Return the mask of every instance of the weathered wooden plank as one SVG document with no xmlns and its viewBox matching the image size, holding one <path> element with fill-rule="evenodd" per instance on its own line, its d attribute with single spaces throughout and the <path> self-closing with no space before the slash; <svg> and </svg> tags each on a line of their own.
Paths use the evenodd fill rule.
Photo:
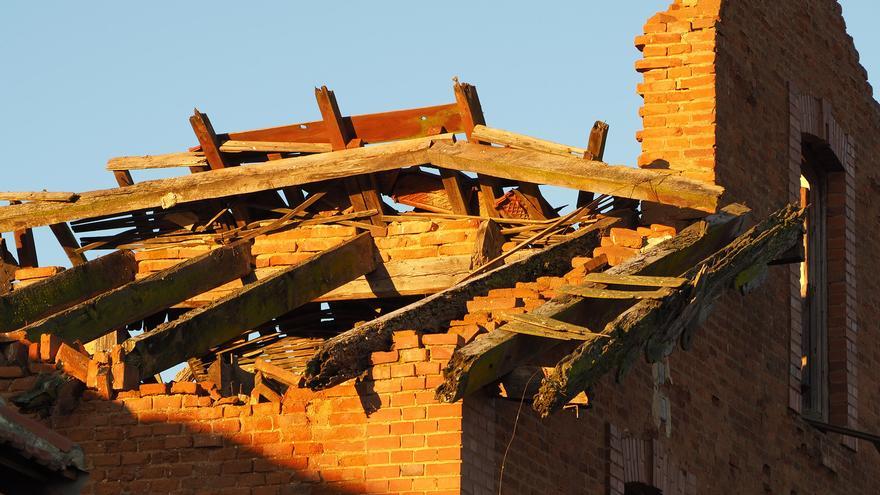
<svg viewBox="0 0 880 495">
<path fill-rule="evenodd" d="M 17 253 L 18 263 L 21 268 L 30 268 L 38 266 L 38 257 L 33 236 L 33 232 L 31 228 L 15 229 L 13 235 Z"/>
<path fill-rule="evenodd" d="M 438 143 L 428 151 L 429 162 L 437 166 L 542 184 L 553 185 L 617 196 L 649 201 L 712 212 L 716 211 L 723 188 L 658 170 L 638 169 L 532 151 L 484 146 L 464 142 L 452 144 Z"/>
<path fill-rule="evenodd" d="M 88 260 L 83 253 L 77 251 L 80 247 L 72 231 L 66 222 L 50 225 L 50 228 L 73 266 L 84 264 Z"/>
<path fill-rule="evenodd" d="M 467 215 L 469 212 L 467 197 L 463 190 L 463 185 L 458 172 L 445 169 L 440 169 L 440 174 L 442 183 L 451 206 L 452 213 L 456 214 Z"/>
<path fill-rule="evenodd" d="M 128 187 L 94 191 L 82 193 L 79 200 L 71 204 L 51 203 L 30 203 L 0 207 L 0 231 L 6 231 L 136 210 L 161 207 L 168 208 L 177 204 L 312 183 L 359 174 L 389 170 L 407 166 L 419 165 L 427 162 L 426 151 L 434 138 L 420 139 L 283 159 L 248 167 L 233 167 L 187 176 L 141 182 Z"/>
<path fill-rule="evenodd" d="M 237 152 L 254 152 L 277 153 L 291 152 L 306 153 L 321 153 L 328 152 L 333 150 L 332 146 L 328 143 L 290 142 L 238 141 L 240 140 L 226 140 L 220 144 L 219 151 L 228 153 Z"/>
<path fill-rule="evenodd" d="M 84 301 L 106 291 L 111 290 L 133 280 L 138 266 L 131 251 L 117 251 L 64 271 L 54 276 L 4 295 L 0 299 L 0 331 L 9 331 L 17 329 L 51 314 Z"/>
<path fill-rule="evenodd" d="M 605 374 L 618 366 L 624 372 L 644 349 L 649 361 L 655 361 L 671 353 L 679 339 L 688 340 L 688 335 L 707 318 L 713 304 L 723 291 L 730 288 L 736 276 L 751 266 L 768 263 L 793 245 L 802 231 L 804 211 L 792 205 L 773 214 L 769 218 L 738 237 L 728 245 L 688 270 L 684 276 L 689 283 L 676 289 L 668 289 L 671 293 L 660 300 L 644 300 L 615 317 L 601 332 L 610 338 L 582 344 L 558 363 L 551 375 L 545 378 L 533 404 L 534 409 L 544 418 L 559 408 L 571 397 L 596 383 Z"/>
<path fill-rule="evenodd" d="M 288 312 L 353 279 L 373 270 L 376 264 L 372 239 L 368 233 L 364 233 L 335 247 L 325 251 L 304 262 L 286 269 L 272 276 L 248 285 L 206 307 L 190 311 L 181 317 L 126 341 L 123 345 L 126 351 L 125 362 L 138 369 L 141 377 L 153 375 L 194 356 L 202 355 L 212 348 Z"/>
<path fill-rule="evenodd" d="M 505 265 L 364 324 L 328 340 L 308 363 L 304 377 L 304 385 L 313 389 L 324 389 L 356 376 L 370 367 L 370 353 L 390 350 L 393 331 L 414 328 L 429 332 L 445 330 L 442 325 L 466 313 L 466 302 L 476 296 L 485 294 L 492 289 L 510 287 L 520 281 L 533 280 L 540 276 L 562 275 L 571 269 L 570 258 L 589 252 L 598 245 L 600 237 L 619 224 L 621 220 L 609 217 L 581 230 L 570 240 L 547 248 L 515 262 Z"/>
<path fill-rule="evenodd" d="M 586 149 L 561 144 L 529 136 L 500 129 L 492 128 L 482 125 L 477 125 L 473 127 L 472 135 L 476 140 L 481 141 L 508 146 L 518 149 L 536 151 L 570 157 L 576 155 L 581 158 L 587 151 Z"/>
<path fill-rule="evenodd" d="M 495 381 L 524 361 L 551 349 L 559 342 L 507 332 L 503 326 L 456 350 L 444 371 L 444 381 L 437 389 L 437 397 L 446 402 L 453 402 Z M 738 233 L 747 209 L 738 205 L 731 205 L 720 212 L 681 231 L 677 236 L 658 245 L 646 252 L 610 269 L 606 273 L 627 275 L 634 274 L 661 276 L 677 276 L 725 244 Z M 562 294 L 540 306 L 532 314 L 590 328 L 605 328 L 601 320 L 610 314 L 612 319 L 632 303 L 624 301 L 593 300 Z"/>
<path fill-rule="evenodd" d="M 665 288 L 654 290 L 636 290 L 634 291 L 599 288 L 592 286 L 573 286 L 567 285 L 559 288 L 557 292 L 586 298 L 603 299 L 635 300 L 648 299 L 658 299 L 669 295 L 669 290 Z"/>
<path fill-rule="evenodd" d="M 122 171 L 166 168 L 183 167 L 195 167 L 204 168 L 208 167 L 208 162 L 204 154 L 191 152 L 180 152 L 175 153 L 155 155 L 115 157 L 108 160 L 106 169 L 112 171 Z"/>
<path fill-rule="evenodd" d="M 603 338 L 602 335 L 592 331 L 588 328 L 583 326 L 571 324 L 550 318 L 535 314 L 525 313 L 527 314 L 515 314 L 509 315 L 512 325 L 505 325 L 505 330 L 517 333 L 523 333 L 565 340 L 591 340 L 595 338 Z"/>
<path fill-rule="evenodd" d="M 36 192 L 0 192 L 0 200 L 11 201 L 37 201 L 60 202 L 74 202 L 78 197 L 77 193 L 67 192 L 56 192 L 38 191 Z"/>
<path fill-rule="evenodd" d="M 676 288 L 686 283 L 686 280 L 680 277 L 656 277 L 632 275 L 613 275 L 605 273 L 598 273 L 594 272 L 586 274 L 583 278 L 583 282 L 590 282 L 603 284 L 633 286 L 658 287 L 665 287 Z"/>
<path fill-rule="evenodd" d="M 250 242 L 240 242 L 221 247 L 97 296 L 24 327 L 29 339 L 38 338 L 42 333 L 55 335 L 68 342 L 88 342 L 122 326 L 138 321 L 180 302 L 243 276 L 251 271 Z"/>
</svg>

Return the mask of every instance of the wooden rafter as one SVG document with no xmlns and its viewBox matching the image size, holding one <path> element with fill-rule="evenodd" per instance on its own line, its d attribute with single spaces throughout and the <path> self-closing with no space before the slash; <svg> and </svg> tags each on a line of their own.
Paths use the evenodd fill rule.
<svg viewBox="0 0 880 495">
<path fill-rule="evenodd" d="M 315 89 L 315 95 L 324 122 L 324 126 L 328 134 L 331 146 L 335 150 L 342 150 L 353 146 L 349 145 L 356 142 L 359 147 L 363 141 L 358 140 L 356 135 L 345 125 L 334 93 L 325 86 Z M 371 174 L 345 177 L 343 181 L 348 192 L 351 203 L 356 211 L 376 210 L 381 214 L 383 210 L 383 203 L 377 189 L 375 177 Z M 383 226 L 384 224 L 378 216 L 372 216 L 369 221 L 374 225 Z"/>
<path fill-rule="evenodd" d="M 73 266 L 84 264 L 87 260 L 84 254 L 78 250 L 80 246 L 69 226 L 66 222 L 50 225 L 51 230 L 61 246 L 65 254 L 68 258 Z"/>
<path fill-rule="evenodd" d="M 455 351 L 444 372 L 444 382 L 438 387 L 437 395 L 442 401 L 453 402 L 500 378 L 520 364 L 556 346 L 560 341 L 524 335 L 506 331 L 503 326 Z M 614 275 L 629 275 L 678 276 L 696 263 L 723 246 L 738 233 L 747 209 L 738 205 L 731 205 L 720 212 L 683 230 L 677 236 L 622 264 L 609 269 L 606 273 Z M 561 294 L 536 309 L 534 315 L 588 328 L 597 328 L 596 318 L 609 314 L 618 314 L 633 303 L 626 301 L 593 300 L 571 295 Z"/>
<path fill-rule="evenodd" d="M 559 362 L 551 375 L 545 378 L 533 404 L 536 411 L 545 417 L 565 404 L 570 398 L 593 385 L 605 374 L 616 367 L 625 372 L 643 350 L 649 361 L 654 362 L 669 354 L 680 339 L 686 344 L 691 340 L 690 334 L 706 319 L 715 300 L 727 289 L 731 288 L 737 275 L 756 265 L 764 266 L 796 243 L 802 231 L 804 211 L 792 205 L 773 214 L 766 220 L 738 237 L 728 245 L 687 271 L 684 277 L 689 283 L 677 288 L 667 288 L 668 295 L 656 300 L 644 300 L 626 310 L 611 321 L 601 333 L 606 338 L 585 342 Z"/>
<path fill-rule="evenodd" d="M 570 240 L 551 246 L 520 260 L 500 267 L 355 328 L 328 340 L 308 363 L 303 383 L 311 389 L 323 389 L 357 376 L 370 366 L 370 353 L 390 350 L 392 333 L 397 330 L 416 328 L 426 331 L 441 331 L 444 324 L 465 314 L 467 301 L 492 289 L 509 287 L 520 281 L 533 280 L 539 276 L 561 275 L 570 269 L 570 259 L 597 246 L 601 236 L 621 222 L 615 218 L 607 218 L 581 230 Z"/>
<path fill-rule="evenodd" d="M 15 330 L 40 319 L 134 280 L 137 267 L 133 254 L 129 251 L 117 251 L 67 270 L 34 284 L 16 290 L 0 297 L 0 332 Z"/>
<path fill-rule="evenodd" d="M 126 352 L 125 363 L 138 370 L 138 377 L 150 376 L 193 357 L 203 355 L 211 349 L 277 317 L 285 314 L 335 288 L 374 269 L 376 261 L 372 239 L 367 232 L 304 261 L 242 288 L 208 306 L 191 311 L 173 321 L 161 325 L 155 329 L 128 340 L 123 344 Z"/>
<path fill-rule="evenodd" d="M 592 127 L 588 141 L 588 148 L 584 151 L 583 156 L 584 160 L 599 161 L 604 161 L 604 156 L 609 128 L 608 124 L 602 121 L 596 121 Z M 577 206 L 581 206 L 590 203 L 594 198 L 594 193 L 586 191 L 579 191 L 578 195 Z"/>
<path fill-rule="evenodd" d="M 251 270 L 250 242 L 240 242 L 221 247 L 97 296 L 24 327 L 29 339 L 37 339 L 42 333 L 55 335 L 68 342 L 87 342 L 98 338 L 114 329 L 143 319 L 175 304 L 248 274 Z"/>
</svg>

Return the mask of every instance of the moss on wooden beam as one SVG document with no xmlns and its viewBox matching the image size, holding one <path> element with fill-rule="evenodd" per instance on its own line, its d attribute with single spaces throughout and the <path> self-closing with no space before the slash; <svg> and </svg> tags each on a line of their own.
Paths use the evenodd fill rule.
<svg viewBox="0 0 880 495">
<path fill-rule="evenodd" d="M 64 271 L 34 284 L 13 291 L 0 297 L 0 332 L 15 330 L 40 319 L 134 280 L 137 267 L 133 254 L 129 251 L 117 251 Z"/>
<path fill-rule="evenodd" d="M 68 342 L 89 342 L 112 330 L 145 318 L 163 309 L 248 274 L 251 270 L 250 240 L 221 247 L 105 293 L 54 314 L 24 328 L 29 339 L 34 340 L 42 334 L 53 334 Z"/>
</svg>

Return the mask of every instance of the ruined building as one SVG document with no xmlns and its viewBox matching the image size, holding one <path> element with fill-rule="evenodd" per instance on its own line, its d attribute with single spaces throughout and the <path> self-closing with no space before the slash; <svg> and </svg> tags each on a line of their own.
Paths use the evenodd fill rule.
<svg viewBox="0 0 880 495">
<path fill-rule="evenodd" d="M 80 193 L 4 193 L 0 231 L 15 232 L 15 246 L 0 247 L 0 493 L 209 493 L 240 494 L 327 493 L 507 493 L 696 494 L 701 493 L 874 494 L 880 489 L 880 341 L 874 332 L 878 294 L 873 246 L 877 244 L 880 177 L 876 167 L 880 113 L 835 0 L 679 0 L 647 21 L 639 37 L 643 129 L 638 169 L 602 162 L 607 125 L 597 121 L 582 149 L 487 126 L 475 87 L 455 81 L 449 104 L 347 117 L 328 88 L 315 90 L 322 120 L 266 129 L 218 133 L 198 110 L 190 119 L 198 146 L 168 155 L 114 158 L 107 162 L 120 187 Z M 39 266 L 30 228 L 50 225 L 73 267 Z M 566 214 L 542 196 L 539 184 L 579 190 L 578 204 Z M 138 169 L 183 167 L 174 178 L 135 182 Z M 157 375 L 183 363 L 172 382 Z"/>
</svg>

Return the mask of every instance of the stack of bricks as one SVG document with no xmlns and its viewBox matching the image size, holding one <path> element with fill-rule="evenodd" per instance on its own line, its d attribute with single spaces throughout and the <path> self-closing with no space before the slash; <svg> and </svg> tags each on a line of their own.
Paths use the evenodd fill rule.
<svg viewBox="0 0 880 495">
<path fill-rule="evenodd" d="M 645 35 L 636 37 L 635 45 L 643 54 L 643 58 L 635 63 L 636 70 L 643 74 L 644 80 L 637 88 L 645 100 L 640 112 L 643 120 L 643 129 L 637 133 L 637 138 L 642 144 L 642 153 L 638 160 L 639 167 L 666 168 L 682 172 L 685 176 L 714 183 L 716 114 L 715 67 L 715 42 L 720 0 L 676 0 L 669 10 L 655 15 L 644 26 Z"/>
<path fill-rule="evenodd" d="M 21 268 L 16 270 L 14 275 L 17 282 L 13 285 L 13 290 L 17 288 L 19 289 L 28 286 L 55 275 L 64 270 L 64 268 L 59 266 L 47 266 L 43 267 Z"/>
<path fill-rule="evenodd" d="M 653 246 L 676 235 L 676 231 L 674 227 L 656 224 L 652 224 L 647 227 L 638 227 L 634 230 L 623 228 L 611 228 L 609 236 L 603 236 L 600 241 L 600 247 L 595 248 L 593 252 L 594 257 L 605 256 L 610 266 L 615 266 Z"/>
</svg>

